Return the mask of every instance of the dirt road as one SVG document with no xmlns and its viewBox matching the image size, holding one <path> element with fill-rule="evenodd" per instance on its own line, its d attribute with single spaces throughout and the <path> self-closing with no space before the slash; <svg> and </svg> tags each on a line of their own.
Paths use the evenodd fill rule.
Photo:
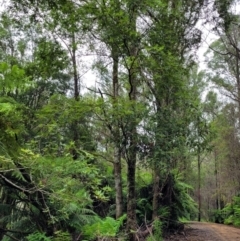
<svg viewBox="0 0 240 241">
<path fill-rule="evenodd" d="M 192 222 L 190 223 L 185 225 L 185 230 L 169 237 L 163 240 L 166 241 L 236 241 L 240 240 L 240 229 L 224 225 L 211 223 L 204 223 Z"/>
</svg>

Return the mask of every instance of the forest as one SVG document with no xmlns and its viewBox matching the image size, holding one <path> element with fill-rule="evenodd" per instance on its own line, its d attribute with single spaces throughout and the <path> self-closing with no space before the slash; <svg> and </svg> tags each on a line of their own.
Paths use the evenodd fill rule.
<svg viewBox="0 0 240 241">
<path fill-rule="evenodd" d="M 111 241 L 115 240 L 144 241 L 160 241 L 167 234 L 181 229 L 185 221 L 190 220 L 215 222 L 240 226 L 240 21 L 239 0 L 24 0 L 0 0 L 0 197 L 0 240 L 5 241 Z M 200 59 L 198 54 L 209 32 L 215 36 Z"/>
</svg>

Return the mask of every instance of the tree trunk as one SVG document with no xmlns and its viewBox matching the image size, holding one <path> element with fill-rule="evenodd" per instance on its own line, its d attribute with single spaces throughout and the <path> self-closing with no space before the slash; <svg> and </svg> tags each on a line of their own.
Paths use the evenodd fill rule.
<svg viewBox="0 0 240 241">
<path fill-rule="evenodd" d="M 115 181 L 116 199 L 116 218 L 118 218 L 122 216 L 123 212 L 123 202 L 122 185 L 121 167 L 121 153 L 118 147 L 115 147 L 114 164 L 114 177 Z"/>
<path fill-rule="evenodd" d="M 153 209 L 152 214 L 152 218 L 153 220 L 157 219 L 158 215 L 159 204 L 158 200 L 159 194 L 159 182 L 160 178 L 159 173 L 160 173 L 158 169 L 155 165 L 153 177 L 153 196 L 152 207 Z"/>
<path fill-rule="evenodd" d="M 197 159 L 198 165 L 198 220 L 200 223 L 201 219 L 201 166 L 200 153 L 200 149 L 198 146 L 198 161 Z"/>
<path fill-rule="evenodd" d="M 215 171 L 214 170 L 215 177 L 216 193 L 216 209 L 219 210 L 220 210 L 220 202 L 219 197 L 218 182 L 218 176 L 217 161 L 217 154 L 215 149 L 214 151 L 214 157 Z"/>
<path fill-rule="evenodd" d="M 134 241 L 135 239 L 135 235 L 132 231 L 132 230 L 136 230 L 136 207 L 135 186 L 135 180 L 136 162 L 137 140 L 137 133 L 136 120 L 134 116 L 131 122 L 130 127 L 131 133 L 129 138 L 130 146 L 128 150 L 127 169 L 127 184 L 128 188 L 127 193 L 127 227 L 128 237 L 129 241 Z M 136 101 L 136 87 L 134 82 L 132 82 L 132 91 L 134 92 L 132 95 L 132 101 Z"/>
<path fill-rule="evenodd" d="M 237 94 L 238 110 L 238 119 L 239 123 L 238 126 L 240 130 L 240 80 L 239 65 L 239 58 L 240 58 L 238 50 L 237 50 L 235 54 L 236 64 L 236 74 L 237 90 Z"/>
<path fill-rule="evenodd" d="M 127 183 L 128 187 L 127 196 L 127 225 L 128 241 L 132 241 L 136 240 L 136 235 L 131 231 L 136 229 L 137 225 L 136 224 L 136 208 L 135 185 L 135 173 L 136 169 L 137 149 L 137 132 L 136 107 L 135 103 L 137 99 L 137 88 L 136 67 L 135 69 L 137 54 L 137 48 L 135 45 L 136 43 L 132 42 L 130 49 L 130 56 L 132 60 L 131 66 L 129 70 L 129 81 L 130 87 L 129 98 L 132 103 L 132 107 L 133 115 L 131 120 L 129 124 L 130 129 L 129 141 L 130 145 L 128 149 L 127 170 Z M 132 24 L 135 32 L 136 30 L 136 18 Z"/>
<path fill-rule="evenodd" d="M 136 230 L 136 207 L 135 188 L 135 171 L 136 167 L 135 156 L 133 152 L 131 156 L 131 154 L 129 155 L 132 160 L 128 163 L 128 174 L 127 172 L 128 186 L 127 205 L 127 228 L 129 241 L 134 241 L 135 239 L 135 235 L 132 231 L 132 230 Z"/>
<path fill-rule="evenodd" d="M 76 51 L 77 47 L 75 38 L 75 34 L 73 32 L 72 37 L 72 60 L 73 70 L 74 86 L 74 97 L 77 102 L 79 99 L 79 85 L 78 80 L 79 82 L 77 70 L 76 57 Z"/>
<path fill-rule="evenodd" d="M 74 88 L 74 97 L 76 101 L 79 101 L 79 85 L 78 81 L 79 81 L 78 77 L 76 59 L 76 46 L 75 35 L 73 32 L 72 37 L 72 64 L 73 70 Z M 73 136 L 74 146 L 72 149 L 72 156 L 73 160 L 79 159 L 78 158 L 78 150 L 77 152 L 79 139 L 78 126 L 78 121 L 74 120 L 76 121 L 73 121 L 72 126 Z"/>
<path fill-rule="evenodd" d="M 117 125 L 115 126 L 115 130 L 113 134 L 114 135 L 114 143 L 115 147 L 114 148 L 114 179 L 115 183 L 116 199 L 115 198 L 116 206 L 116 218 L 119 218 L 123 213 L 123 202 L 122 185 L 121 164 L 121 159 L 120 132 L 119 128 L 118 109 L 118 101 L 119 91 L 118 72 L 118 68 L 119 64 L 117 51 L 113 46 L 112 50 L 113 66 L 112 80 L 113 78 L 113 95 L 114 99 L 113 103 L 113 107 L 117 107 L 115 108 L 116 116 L 116 121 Z"/>
<path fill-rule="evenodd" d="M 129 241 L 136 241 L 136 234 L 134 231 L 137 231 L 136 211 L 135 178 L 136 167 L 137 153 L 137 108 L 136 104 L 137 98 L 137 73 L 139 72 L 138 67 L 138 52 L 140 41 L 137 30 L 137 23 L 138 5 L 135 1 L 127 1 L 127 4 L 129 19 L 128 23 L 127 38 L 122 41 L 126 49 L 127 57 L 126 66 L 128 73 L 129 94 L 129 98 L 131 105 L 131 109 L 132 115 L 129 121 L 127 133 L 127 144 L 126 148 L 127 170 L 127 220 L 126 229 Z"/>
</svg>

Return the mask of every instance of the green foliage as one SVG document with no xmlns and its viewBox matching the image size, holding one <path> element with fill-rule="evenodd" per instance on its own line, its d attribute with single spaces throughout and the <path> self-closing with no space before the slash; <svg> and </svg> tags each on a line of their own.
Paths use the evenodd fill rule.
<svg viewBox="0 0 240 241">
<path fill-rule="evenodd" d="M 216 27 L 222 26 L 223 30 L 227 32 L 228 31 L 231 24 L 235 19 L 235 18 L 234 14 L 231 14 L 231 8 L 233 4 L 234 6 L 235 1 L 233 0 L 217 0 L 214 2 L 214 6 L 218 12 L 219 16 L 221 21 L 218 21 L 217 25 L 216 23 Z"/>
<path fill-rule="evenodd" d="M 150 234 L 147 238 L 146 240 L 149 241 L 162 241 L 163 239 L 163 225 L 161 221 L 159 220 L 154 220 L 153 225 L 152 223 L 153 227 L 153 234 Z"/>
<path fill-rule="evenodd" d="M 123 223 L 126 219 L 126 215 L 123 215 L 123 216 L 116 220 L 110 217 L 107 217 L 104 219 L 103 220 L 99 218 L 94 224 L 90 225 L 85 225 L 83 228 L 83 233 L 89 240 L 93 240 L 97 238 L 99 239 L 101 238 L 105 238 L 116 237 L 117 234 L 120 228 L 123 224 Z"/>
<path fill-rule="evenodd" d="M 158 216 L 161 221 L 164 228 L 176 228 L 178 225 L 178 221 L 183 219 L 190 220 L 196 216 L 197 210 L 197 206 L 190 194 L 193 188 L 189 185 L 183 182 L 183 178 L 181 174 L 180 175 L 176 169 L 169 174 L 167 179 L 159 183 L 159 188 L 161 188 L 161 194 L 158 199 L 159 205 Z M 139 183 L 140 187 L 137 187 L 138 198 L 137 199 L 137 207 L 136 214 L 137 212 L 138 221 L 141 223 L 143 219 L 151 220 L 152 216 L 152 183 L 146 183 L 144 185 L 139 178 Z M 147 177 L 143 177 L 143 180 L 148 180 L 148 175 L 145 176 Z"/>
<path fill-rule="evenodd" d="M 240 198 L 239 196 L 235 196 L 233 199 L 233 201 L 225 206 L 221 211 L 222 214 L 224 218 L 224 224 L 233 225 L 239 227 L 240 225 Z"/>
<path fill-rule="evenodd" d="M 51 239 L 54 241 L 70 241 L 72 240 L 71 236 L 68 232 L 58 231 L 54 233 L 54 237 Z"/>
<path fill-rule="evenodd" d="M 53 159 L 40 157 L 29 150 L 23 149 L 19 153 L 18 161 L 17 163 L 1 155 L 1 160 L 0 172 L 3 178 L 7 178 L 10 183 L 14 183 L 7 196 L 18 200 L 19 196 L 24 201 L 17 202 L 16 206 L 11 207 L 7 205 L 9 209 L 2 220 L 0 215 L 0 222 L 2 221 L 11 223 L 11 227 L 16 230 L 20 230 L 23 224 L 27 225 L 25 231 L 32 232 L 36 230 L 45 230 L 52 225 L 66 229 L 68 226 L 77 230 L 81 230 L 83 225 L 94 222 L 96 216 L 91 208 L 92 200 L 91 195 L 97 200 L 95 193 L 101 192 L 101 201 L 107 199 L 108 187 L 101 189 L 101 176 L 95 166 L 87 163 L 88 158 L 91 158 L 91 155 L 83 156 L 81 161 L 73 161 L 71 157 Z M 44 236 L 40 233 L 36 233 L 28 239 L 37 240 L 35 239 L 44 240 Z M 24 167 L 25 173 L 18 168 L 19 166 Z M 33 201 L 29 203 L 28 199 L 33 200 L 37 199 L 37 203 Z M 44 206 L 41 206 L 42 198 L 44 201 Z M 45 220 L 42 220 L 44 215 Z"/>
<path fill-rule="evenodd" d="M 164 208 L 160 208 L 159 213 L 160 219 L 162 215 L 163 217 L 162 222 L 166 222 L 164 223 L 167 224 L 167 227 L 171 226 L 172 228 L 176 228 L 178 225 L 178 221 L 183 218 L 186 218 L 187 220 L 191 220 L 191 217 L 194 216 L 197 211 L 196 203 L 195 202 L 189 194 L 189 191 L 192 190 L 192 187 L 182 181 L 182 177 L 175 171 L 173 171 L 173 172 L 169 174 L 169 177 L 164 188 L 163 187 L 162 201 L 160 201 L 164 204 Z"/>
<path fill-rule="evenodd" d="M 37 177 L 34 182 L 38 183 L 39 187 L 51 190 L 51 194 L 50 198 L 55 205 L 59 207 L 57 213 L 62 220 L 67 220 L 71 217 L 74 226 L 79 225 L 79 227 L 94 214 L 91 210 L 84 208 L 85 207 L 91 205 L 92 200 L 89 193 L 97 200 L 106 201 L 108 198 L 109 187 L 101 187 L 101 176 L 98 169 L 94 165 L 87 163 L 88 157 L 82 156 L 82 159 L 78 161 L 74 161 L 71 157 L 57 158 L 53 160 L 50 158 L 37 158 L 32 164 L 34 163 L 34 168 L 32 168 L 32 176 Z M 75 216 L 78 217 L 78 222 L 75 221 Z"/>
<path fill-rule="evenodd" d="M 226 222 L 224 220 L 226 217 L 226 212 L 223 210 L 212 210 L 212 212 L 210 216 L 210 221 L 212 221 L 216 223 L 222 223 Z"/>
<path fill-rule="evenodd" d="M 161 221 L 164 226 L 167 226 L 169 221 L 168 221 L 170 214 L 170 207 L 168 205 L 164 206 L 161 205 L 158 210 L 159 217 Z"/>
<path fill-rule="evenodd" d="M 0 93 L 3 95 L 7 95 L 5 94 L 20 92 L 24 90 L 25 90 L 31 86 L 31 84 L 25 74 L 25 71 L 21 68 L 19 66 L 15 65 L 12 66 L 5 62 L 0 62 L 0 87 L 1 85 Z"/>
<path fill-rule="evenodd" d="M 95 148 L 95 143 L 92 137 L 93 133 L 88 120 L 91 118 L 93 112 L 94 104 L 91 99 L 87 98 L 83 98 L 78 101 L 63 95 L 55 94 L 49 100 L 48 104 L 36 112 L 36 121 L 35 132 L 38 134 L 34 136 L 29 144 L 34 148 L 36 152 L 51 156 L 53 155 L 58 156 L 62 156 L 67 153 L 70 154 L 72 149 L 77 148 L 80 155 L 84 150 L 89 151 L 93 151 Z M 78 132 L 79 137 L 77 143 L 73 141 L 74 132 Z"/>
<path fill-rule="evenodd" d="M 137 208 L 136 212 L 137 216 L 139 222 L 141 222 L 147 218 L 147 220 L 151 220 L 152 206 L 151 200 L 152 198 L 152 186 L 151 188 L 152 180 L 152 176 L 151 172 L 144 169 L 139 169 L 138 168 L 136 177 L 137 185 L 137 194 L 138 192 L 137 201 Z"/>
<path fill-rule="evenodd" d="M 25 129 L 23 123 L 23 111 L 24 107 L 20 104 L 16 102 L 13 98 L 9 97 L 0 97 L 0 128 L 1 132 L 0 141 L 0 155 L 4 155 L 9 156 L 17 155 L 17 151 L 19 147 L 18 143 L 17 142 L 17 137 L 21 135 Z"/>
<path fill-rule="evenodd" d="M 42 79 L 47 80 L 50 78 L 55 79 L 59 78 L 59 73 L 63 73 L 61 72 L 66 69 L 67 65 L 69 64 L 69 60 L 67 54 L 67 52 L 60 46 L 59 42 L 55 41 L 50 41 L 45 38 L 42 38 L 38 40 L 36 48 L 33 54 L 34 60 L 34 62 L 28 63 L 26 67 L 27 74 L 34 80 L 38 79 Z"/>
<path fill-rule="evenodd" d="M 35 232 L 35 233 L 28 235 L 27 238 L 28 241 L 51 241 L 51 240 L 50 238 L 45 236 L 45 234 L 39 232 Z"/>
</svg>

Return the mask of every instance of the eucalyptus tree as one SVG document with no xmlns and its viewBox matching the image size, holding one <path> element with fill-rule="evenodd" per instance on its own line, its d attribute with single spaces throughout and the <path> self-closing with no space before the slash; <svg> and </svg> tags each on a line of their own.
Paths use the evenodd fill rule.
<svg viewBox="0 0 240 241">
<path fill-rule="evenodd" d="M 219 169 L 220 164 L 219 157 L 219 153 L 218 148 L 216 144 L 216 138 L 218 130 L 216 129 L 215 125 L 216 125 L 218 121 L 216 120 L 219 118 L 220 112 L 221 103 L 218 101 L 216 92 L 210 91 L 209 91 L 206 97 L 203 108 L 204 108 L 204 112 L 206 115 L 212 126 L 212 128 L 215 134 L 215 136 L 212 141 L 212 148 L 214 164 L 214 169 L 215 183 L 216 195 L 215 193 L 216 198 L 216 202 L 215 202 L 217 211 L 218 210 L 220 210 L 220 196 L 221 196 L 219 188 L 220 184 L 219 180 L 220 178 L 220 167 Z"/>
<path fill-rule="evenodd" d="M 239 62 L 240 58 L 239 53 L 239 30 L 238 26 L 240 21 L 238 11 L 238 1 L 232 0 L 229 1 L 225 0 L 215 0 L 214 2 L 213 9 L 215 10 L 215 14 L 209 18 L 213 27 L 213 32 L 217 35 L 218 39 L 216 40 L 210 45 L 208 50 L 205 55 L 208 63 L 208 77 L 212 82 L 221 92 L 224 95 L 232 102 L 232 101 L 236 103 L 236 107 L 239 113 L 240 105 L 240 81 Z M 238 118 L 239 123 L 239 117 Z"/>
<path fill-rule="evenodd" d="M 112 61 L 112 73 L 113 103 L 113 107 L 117 107 L 114 112 L 114 118 L 118 117 L 115 125 L 108 120 L 109 128 L 114 138 L 113 141 L 118 147 L 115 149 L 119 152 L 120 148 L 124 148 L 125 156 L 128 168 L 128 188 L 127 215 L 128 219 L 127 224 L 130 236 L 134 236 L 129 230 L 136 230 L 136 216 L 135 211 L 136 207 L 135 194 L 135 171 L 136 167 L 137 141 L 137 131 L 138 125 L 142 118 L 140 113 L 138 101 L 140 90 L 140 80 L 139 63 L 141 48 L 141 43 L 147 31 L 140 32 L 142 27 L 137 21 L 144 15 L 147 8 L 147 3 L 143 3 L 139 5 L 130 1 L 121 2 L 119 1 L 112 1 L 108 2 L 99 2 L 97 5 L 97 11 L 94 7 L 93 10 L 86 4 L 86 9 L 92 10 L 91 15 L 95 21 L 92 28 L 90 32 L 94 38 L 99 40 L 104 43 L 109 50 Z M 121 107 L 123 98 L 128 99 L 125 103 L 128 107 L 126 114 Z M 115 169 L 119 173 L 120 167 L 116 168 L 119 161 L 115 165 Z M 119 62 L 121 67 L 121 73 L 119 74 Z M 123 77 L 119 83 L 119 75 Z M 119 91 L 124 98 L 119 97 Z M 119 136 L 119 125 L 121 134 Z M 122 146 L 118 144 L 125 143 Z"/>
<path fill-rule="evenodd" d="M 105 65 L 107 65 L 105 55 L 108 53 L 112 63 L 111 77 L 106 77 L 112 80 L 111 85 L 112 89 L 106 88 L 96 90 L 101 97 L 103 103 L 111 102 L 112 110 L 106 109 L 106 107 L 102 106 L 102 118 L 107 124 L 107 128 L 110 135 L 110 139 L 114 146 L 114 163 L 113 161 L 114 169 L 115 186 L 116 194 L 116 219 L 123 215 L 123 199 L 122 188 L 121 165 L 121 161 L 123 149 L 122 143 L 123 138 L 120 127 L 121 125 L 121 118 L 123 111 L 119 108 L 121 100 L 120 100 L 121 85 L 119 79 L 119 71 L 120 59 L 123 55 L 124 49 L 122 39 L 118 30 L 123 28 L 126 21 L 126 15 L 121 7 L 120 1 L 99 2 L 94 9 L 94 5 L 90 0 L 84 7 L 86 10 L 86 18 L 94 19 L 84 24 L 85 28 L 92 29 L 87 33 L 90 40 L 91 38 L 91 44 L 96 41 L 95 47 L 95 51 L 101 53 L 98 57 L 98 62 L 95 68 L 100 72 L 104 69 L 105 72 L 109 72 Z M 98 51 L 102 44 L 106 49 L 102 61 L 101 51 Z M 106 92 L 108 96 L 104 96 Z M 108 84 L 108 80 L 103 80 L 106 81 Z M 105 82 L 101 85 L 104 86 Z"/>
<path fill-rule="evenodd" d="M 95 29 L 89 32 L 96 38 L 105 44 L 109 50 L 112 61 L 112 105 L 114 109 L 113 118 L 111 118 L 114 122 L 107 122 L 115 148 L 114 166 L 115 172 L 115 186 L 117 194 L 116 197 L 117 211 L 116 215 L 119 216 L 122 214 L 122 205 L 121 174 L 121 163 L 120 163 L 122 148 L 124 151 L 127 164 L 127 178 L 128 182 L 127 207 L 127 228 L 130 240 L 134 240 L 134 234 L 130 230 L 136 230 L 136 211 L 135 188 L 135 175 L 136 165 L 137 143 L 137 127 L 138 123 L 136 114 L 137 112 L 137 62 L 139 50 L 139 38 L 136 25 L 139 8 L 138 5 L 130 1 L 121 2 L 119 1 L 111 1 L 107 3 L 103 2 L 96 4 L 97 7 L 91 13 L 93 19 L 95 15 Z M 125 83 L 125 89 L 121 91 L 119 80 L 119 61 L 124 69 Z M 123 98 L 128 99 L 126 105 L 129 107 L 128 112 L 124 113 L 123 110 L 120 110 Z M 124 97 L 120 99 L 119 95 L 120 91 Z M 122 121 L 127 118 L 128 123 Z M 91 8 L 86 3 L 86 8 Z M 100 94 L 103 96 L 100 90 Z"/>
<path fill-rule="evenodd" d="M 238 30 L 233 26 L 231 36 L 227 37 L 228 36 L 223 36 L 218 40 L 211 44 L 210 48 L 206 55 L 209 61 L 208 64 L 209 69 L 208 74 L 210 80 L 220 89 L 221 93 L 235 103 L 239 112 L 240 109 L 240 89 L 239 60 L 238 52 L 239 52 L 237 47 L 238 43 Z"/>
<path fill-rule="evenodd" d="M 195 25 L 198 20 L 203 5 L 203 1 L 193 1 L 189 2 L 183 1 L 176 3 L 167 1 L 163 2 L 159 2 L 157 8 L 148 9 L 148 15 L 153 25 L 146 40 L 146 45 L 147 53 L 142 61 L 141 67 L 144 78 L 154 97 L 154 102 L 156 106 L 156 117 L 155 121 L 156 125 L 155 134 L 155 148 L 152 166 L 154 171 L 153 198 L 153 218 L 158 218 L 159 201 L 159 184 L 160 178 L 164 180 L 168 174 L 169 170 L 175 167 L 171 166 L 171 160 L 177 159 L 173 150 L 183 147 L 187 136 L 187 127 L 190 123 L 189 115 L 190 113 L 191 99 L 189 95 L 188 82 L 188 67 L 186 67 L 190 61 L 187 58 L 187 53 L 199 43 L 201 38 L 201 32 L 195 29 Z"/>
</svg>

